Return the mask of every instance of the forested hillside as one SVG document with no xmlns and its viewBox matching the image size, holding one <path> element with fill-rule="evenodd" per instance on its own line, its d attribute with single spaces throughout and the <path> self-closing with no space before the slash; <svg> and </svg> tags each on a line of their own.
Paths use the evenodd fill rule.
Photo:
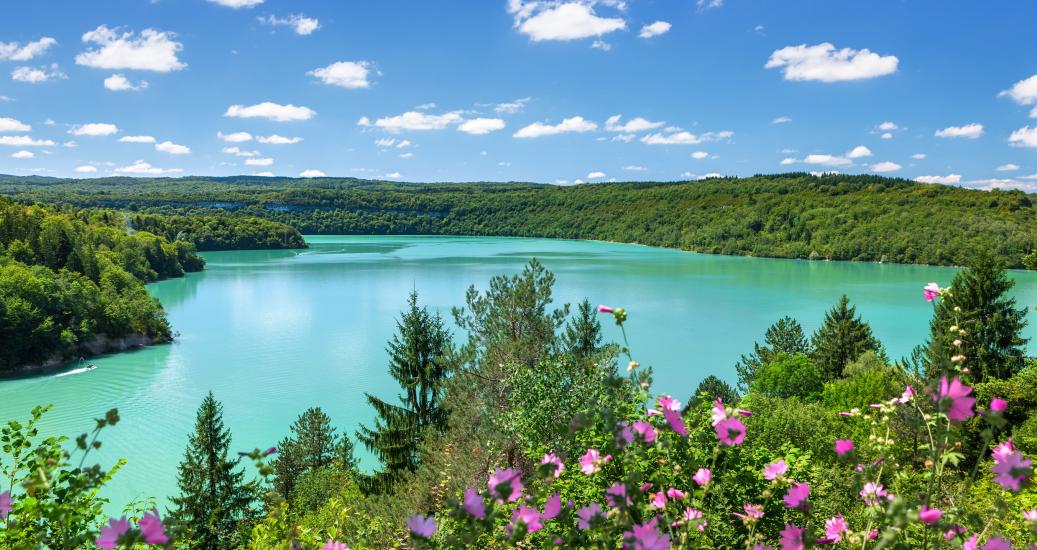
<svg viewBox="0 0 1037 550">
<path fill-rule="evenodd" d="M 133 210 L 146 213 L 254 216 L 287 223 L 306 234 L 435 234 L 520 236 L 608 240 L 677 248 L 708 253 L 775 257 L 959 265 L 976 250 L 991 250 L 1010 267 L 1023 267 L 1025 256 L 1037 248 L 1037 212 L 1030 196 L 1020 191 L 982 191 L 873 176 L 789 174 L 668 183 L 613 183 L 564 187 L 518 183 L 414 184 L 331 178 L 302 179 L 253 177 L 157 179 L 110 178 L 85 180 L 0 177 L 0 193 L 22 200 Z"/>
</svg>

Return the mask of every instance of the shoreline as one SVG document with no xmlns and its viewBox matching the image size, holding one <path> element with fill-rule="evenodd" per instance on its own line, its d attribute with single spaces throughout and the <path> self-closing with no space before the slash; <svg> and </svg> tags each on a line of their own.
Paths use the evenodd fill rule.
<svg viewBox="0 0 1037 550">
<path fill-rule="evenodd" d="M 64 356 L 53 356 L 38 364 L 22 365 L 0 374 L 0 381 L 5 381 L 24 378 L 32 378 L 59 373 L 77 361 L 85 361 L 102 356 L 121 353 L 150 346 L 173 343 L 174 337 L 151 337 L 140 334 L 134 334 L 119 338 L 111 338 L 104 336 L 99 336 L 88 342 L 79 344 L 74 354 L 79 358 L 71 358 Z"/>
</svg>

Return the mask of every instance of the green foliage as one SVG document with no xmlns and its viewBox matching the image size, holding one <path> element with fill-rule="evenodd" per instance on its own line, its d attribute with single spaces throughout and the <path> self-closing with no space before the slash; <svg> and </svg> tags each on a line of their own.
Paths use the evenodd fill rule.
<svg viewBox="0 0 1037 550">
<path fill-rule="evenodd" d="M 855 306 L 850 306 L 848 297 L 842 294 L 838 304 L 826 313 L 823 324 L 812 336 L 811 343 L 813 350 L 812 357 L 820 370 L 822 381 L 830 381 L 843 376 L 843 372 L 846 366 L 868 351 L 876 352 L 880 357 L 884 357 L 884 351 L 878 340 L 873 336 L 870 326 L 857 315 Z"/>
<path fill-rule="evenodd" d="M 695 407 L 703 403 L 710 403 L 719 397 L 724 403 L 731 404 L 735 404 L 739 401 L 740 397 L 735 388 L 715 375 L 709 375 L 701 381 L 689 400 L 689 407 Z"/>
<path fill-rule="evenodd" d="M 578 306 L 576 314 L 566 323 L 561 339 L 561 346 L 566 353 L 579 361 L 590 357 L 599 352 L 602 346 L 601 324 L 598 320 L 594 306 L 585 298 Z"/>
<path fill-rule="evenodd" d="M 130 220 L 132 227 L 139 231 L 145 231 L 163 236 L 170 241 L 186 241 L 202 251 L 257 249 L 305 248 L 308 247 L 299 231 L 285 224 L 255 217 L 207 216 L 161 216 L 142 214 L 134 214 Z"/>
<path fill-rule="evenodd" d="M 905 386 L 905 378 L 896 368 L 889 366 L 874 351 L 867 351 L 844 369 L 844 377 L 825 383 L 821 400 L 830 410 L 847 411 L 856 408 L 863 408 L 889 399 L 891 389 Z"/>
<path fill-rule="evenodd" d="M 735 367 L 738 378 L 738 387 L 744 391 L 748 389 L 756 375 L 756 371 L 763 365 L 772 361 L 775 355 L 779 353 L 794 354 L 800 353 L 809 355 L 811 351 L 811 346 L 805 335 L 801 325 L 792 317 L 784 316 L 769 327 L 766 331 L 763 344 L 755 343 L 753 352 L 748 355 L 743 355 Z"/>
<path fill-rule="evenodd" d="M 772 361 L 762 366 L 757 372 L 756 377 L 751 386 L 751 392 L 770 397 L 787 398 L 796 397 L 808 401 L 817 400 L 823 388 L 819 367 L 810 358 L 801 353 L 790 355 L 781 351 L 774 357 Z"/>
<path fill-rule="evenodd" d="M 781 452 L 790 441 L 817 457 L 832 455 L 832 443 L 843 434 L 841 424 L 837 416 L 828 409 L 817 403 L 806 403 L 797 398 L 785 399 L 764 396 L 751 393 L 740 402 L 740 407 L 753 411 L 753 415 L 745 420 L 746 427 L 751 436 L 752 446 L 765 448 L 773 452 Z"/>
<path fill-rule="evenodd" d="M 327 470 L 331 473 L 339 472 L 352 475 L 355 464 L 352 454 L 352 444 L 344 433 L 340 438 L 336 436 L 336 431 L 331 425 L 331 419 L 318 407 L 312 407 L 301 414 L 291 427 L 291 435 L 281 440 L 277 448 L 277 454 L 271 465 L 274 471 L 274 487 L 285 500 L 293 500 L 299 480 L 312 473 Z"/>
</svg>

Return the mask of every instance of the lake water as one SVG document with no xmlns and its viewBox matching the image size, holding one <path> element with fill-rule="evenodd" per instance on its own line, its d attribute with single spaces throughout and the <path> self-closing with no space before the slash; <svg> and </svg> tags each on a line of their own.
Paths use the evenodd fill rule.
<svg viewBox="0 0 1037 550">
<path fill-rule="evenodd" d="M 244 450 L 275 445 L 297 415 L 310 406 L 322 406 L 340 429 L 352 433 L 372 416 L 363 392 L 389 397 L 398 392 L 386 372 L 385 343 L 411 289 L 418 289 L 421 301 L 449 316 L 449 307 L 461 304 L 469 284 L 484 288 L 492 275 L 516 273 L 534 256 L 556 273 L 555 301 L 574 303 L 586 297 L 593 302 L 628 308 L 628 333 L 635 358 L 656 370 L 656 389 L 685 399 L 703 377 L 713 373 L 734 382 L 734 362 L 783 314 L 793 315 L 812 333 L 841 294 L 846 292 L 894 358 L 906 354 L 925 338 L 931 306 L 922 300 L 922 286 L 930 281 L 948 284 L 956 270 L 933 267 L 816 262 L 713 256 L 631 245 L 541 239 L 353 236 L 308 238 L 309 250 L 206 253 L 206 271 L 150 285 L 179 335 L 175 343 L 94 359 L 97 369 L 80 374 L 0 381 L 0 419 L 25 418 L 35 404 L 54 403 L 44 429 L 73 436 L 90 429 L 92 419 L 117 406 L 123 422 L 103 435 L 102 465 L 124 456 L 130 461 L 106 490 L 114 514 L 129 500 L 155 497 L 161 502 L 176 491 L 176 467 L 193 426 L 195 410 L 210 389 L 225 406 L 225 424 L 233 430 L 233 447 Z M 1027 307 L 1037 304 L 1037 273 L 1012 272 L 1018 283 L 1014 295 Z M 614 324 L 603 318 L 607 337 L 620 339 Z M 368 455 L 359 448 L 363 466 L 373 466 Z M 1032 325 L 1026 336 L 1037 336 Z"/>
</svg>

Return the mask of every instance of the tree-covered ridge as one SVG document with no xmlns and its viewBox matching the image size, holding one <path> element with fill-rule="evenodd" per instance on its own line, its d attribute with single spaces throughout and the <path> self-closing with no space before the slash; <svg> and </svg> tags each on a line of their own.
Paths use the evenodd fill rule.
<svg viewBox="0 0 1037 550">
<path fill-rule="evenodd" d="M 171 241 L 182 240 L 193 243 L 199 251 L 209 251 L 255 249 L 305 248 L 308 246 L 299 231 L 285 224 L 265 219 L 250 217 L 208 216 L 162 216 L 137 213 L 129 218 L 129 224 L 133 229 L 160 235 Z"/>
<path fill-rule="evenodd" d="M 99 206 L 162 214 L 223 214 L 260 217 L 286 223 L 308 234 L 432 234 L 517 236 L 605 240 L 637 243 L 711 253 L 776 257 L 960 265 L 976 250 L 990 250 L 1009 267 L 1023 267 L 1023 258 L 1037 247 L 1037 214 L 1031 196 L 1019 191 L 982 191 L 881 177 L 792 173 L 669 183 L 613 183 L 564 187 L 519 183 L 466 183 L 418 184 L 331 178 L 300 179 L 255 177 L 154 179 L 113 178 L 82 180 L 0 177 L 0 193 L 25 201 L 55 201 L 80 206 Z"/>
</svg>

